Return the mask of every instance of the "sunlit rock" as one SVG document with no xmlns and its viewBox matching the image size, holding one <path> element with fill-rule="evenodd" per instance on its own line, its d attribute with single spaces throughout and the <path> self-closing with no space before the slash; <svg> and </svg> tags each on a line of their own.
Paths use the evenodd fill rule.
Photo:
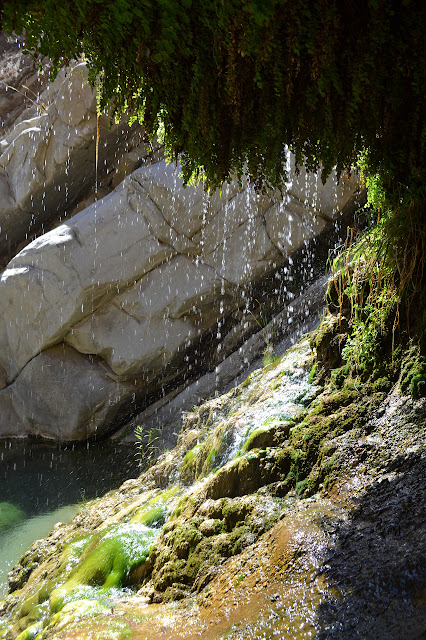
<svg viewBox="0 0 426 640">
<path fill-rule="evenodd" d="M 84 440 L 94 435 L 101 436 L 111 428 L 117 418 L 117 410 L 123 401 L 130 402 L 135 389 L 132 382 L 118 383 L 110 378 L 107 371 L 95 360 L 85 357 L 67 345 L 57 345 L 45 351 L 32 359 L 12 385 L 0 391 L 0 433 L 4 436 L 29 435 L 38 436 L 61 441 Z"/>
<path fill-rule="evenodd" d="M 104 308 L 98 313 L 91 315 L 88 320 L 72 329 L 66 337 L 67 342 L 82 353 L 91 354 L 95 353 L 104 358 L 114 372 L 119 375 L 137 374 L 147 370 L 151 372 L 160 372 L 172 359 L 177 352 L 185 347 L 197 333 L 191 323 L 166 317 L 160 322 L 147 318 L 139 321 L 111 304 Z"/>
<path fill-rule="evenodd" d="M 248 313 L 250 297 L 256 298 L 259 310 L 268 299 L 277 270 L 321 232 L 327 231 L 343 210 L 353 208 L 358 188 L 357 177 L 343 178 L 339 184 L 334 175 L 323 185 L 318 175 L 295 170 L 294 158 L 288 157 L 289 178 L 285 193 L 261 194 L 245 183 L 234 182 L 209 195 L 202 186 L 184 188 L 177 166 L 165 164 L 158 142 L 149 147 L 142 142 L 140 126 L 110 125 L 108 116 L 101 117 L 97 184 L 95 154 L 97 121 L 95 93 L 87 83 L 87 69 L 81 61 L 61 70 L 55 81 L 49 84 L 43 74 L 30 79 L 30 61 L 11 42 L 0 55 L 7 65 L 7 82 L 18 84 L 26 79 L 37 92 L 32 100 L 10 89 L 8 96 L 12 110 L 7 118 L 7 100 L 0 101 L 3 135 L 0 145 L 0 263 L 20 248 L 0 276 L 0 435 L 38 434 L 50 438 L 72 440 L 111 432 L 115 415 L 128 418 L 169 393 L 197 371 L 230 381 L 235 374 L 233 361 L 220 373 L 217 367 L 256 330 L 261 329 L 260 313 Z M 73 393 L 64 399 L 71 379 Z M 300 294 L 296 286 L 287 301 Z M 50 225 L 53 229 L 40 235 L 40 230 Z M 249 360 L 247 348 L 240 359 Z M 84 393 L 85 385 L 93 391 Z"/>
<path fill-rule="evenodd" d="M 0 342 L 4 347 L 0 360 L 10 382 L 17 376 L 24 365 L 40 351 L 62 340 L 69 329 L 115 293 L 165 261 L 175 251 L 169 246 L 161 243 L 151 235 L 142 214 L 136 212 L 128 205 L 127 192 L 124 185 L 102 201 L 102 206 L 96 203 L 64 224 L 39 238 L 22 250 L 9 264 L 0 279 L 1 299 L 8 304 L 0 320 Z"/>
<path fill-rule="evenodd" d="M 96 103 L 95 91 L 87 84 L 87 69 L 83 62 L 61 70 L 54 82 L 50 84 L 39 94 L 29 94 L 26 104 L 31 107 L 22 111 L 15 126 L 10 126 L 0 144 L 0 261 L 4 263 L 16 247 L 24 245 L 36 233 L 62 216 L 69 215 L 76 204 L 96 183 L 95 143 L 97 128 Z M 131 129 L 125 124 L 111 126 L 110 118 L 105 115 L 100 118 L 100 138 L 98 163 L 100 180 L 111 169 L 117 157 L 141 142 L 141 133 L 137 126 Z M 2 97 L 5 102 L 10 95 L 13 102 L 17 94 L 25 102 L 26 85 L 11 88 L 8 84 L 8 93 Z M 28 68 L 31 64 L 31 59 L 23 58 L 21 63 Z M 13 79 L 19 83 L 22 79 L 17 73 Z"/>
<path fill-rule="evenodd" d="M 4 307 L 0 320 L 0 363 L 3 386 L 13 384 L 12 404 L 22 418 L 30 405 L 30 413 L 37 413 L 36 402 L 18 388 L 29 386 L 28 367 L 33 368 L 39 353 L 64 341 L 83 354 L 99 356 L 110 368 L 111 374 L 123 377 L 143 375 L 140 385 L 159 375 L 158 384 L 179 368 L 193 341 L 213 330 L 221 319 L 244 303 L 244 287 L 258 282 L 326 226 L 325 217 L 338 211 L 329 207 L 324 215 L 321 211 L 296 213 L 293 195 L 277 204 L 276 198 L 257 194 L 249 187 L 229 186 L 220 194 L 206 195 L 202 188 L 184 187 L 175 170 L 161 161 L 150 167 L 142 167 L 128 177 L 110 194 L 91 205 L 58 227 L 34 240 L 12 259 L 0 280 L 0 294 Z M 108 431 L 100 414 L 77 408 L 68 427 L 66 413 L 61 417 L 65 434 L 93 433 L 93 419 L 101 432 Z M 46 437 L 51 426 L 56 438 L 60 438 L 53 412 L 43 423 Z M 337 200 L 341 209 L 351 201 L 356 187 L 355 181 L 351 190 L 340 194 Z M 119 405 L 126 401 L 121 394 L 113 398 L 105 391 L 105 402 Z M 44 389 L 49 396 L 56 383 L 53 379 Z M 78 110 L 71 116 L 77 121 L 80 116 Z M 82 423 L 77 427 L 74 416 L 78 416 Z M 67 368 L 66 357 L 60 367 Z M 42 403 L 43 391 L 36 401 Z"/>
</svg>

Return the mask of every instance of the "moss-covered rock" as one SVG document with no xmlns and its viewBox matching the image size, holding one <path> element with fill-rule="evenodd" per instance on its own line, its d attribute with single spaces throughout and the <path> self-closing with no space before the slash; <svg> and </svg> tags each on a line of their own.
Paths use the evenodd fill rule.
<svg viewBox="0 0 426 640">
<path fill-rule="evenodd" d="M 234 498 L 223 498 L 219 500 L 187 500 L 182 512 L 177 518 L 172 519 L 164 529 L 150 555 L 152 566 L 151 581 L 156 592 L 155 601 L 170 599 L 175 592 L 178 596 L 182 591 L 192 591 L 201 589 L 211 580 L 217 568 L 227 558 L 238 553 L 245 547 L 251 544 L 277 521 L 280 513 L 280 502 L 267 495 L 251 495 Z"/>
<path fill-rule="evenodd" d="M 204 442 L 195 445 L 185 456 L 180 471 L 180 482 L 187 485 L 192 483 L 198 478 L 207 476 L 210 472 L 222 464 L 234 438 L 234 421 L 228 419 L 216 425 L 212 432 L 204 436 Z"/>
<path fill-rule="evenodd" d="M 138 509 L 133 513 L 130 522 L 132 523 L 144 525 L 147 527 L 160 527 L 165 523 L 169 508 L 170 503 L 179 492 L 179 486 L 174 486 L 174 487 L 158 492 L 154 492 L 152 496 Z"/>
<path fill-rule="evenodd" d="M 199 526 L 199 529 L 203 536 L 208 537 L 220 534 L 223 530 L 224 525 L 223 520 L 216 518 L 210 518 L 202 521 Z"/>
<path fill-rule="evenodd" d="M 228 464 L 217 472 L 207 483 L 205 490 L 206 497 L 215 500 L 222 497 L 235 497 L 249 494 L 255 492 L 260 487 L 267 483 L 265 476 L 265 471 L 270 477 L 269 468 L 265 458 L 271 458 L 271 455 L 267 456 L 266 451 L 255 451 L 247 454 Z"/>
<path fill-rule="evenodd" d="M 251 374 L 252 380 L 224 398 L 211 400 L 186 418 L 177 448 L 166 454 L 139 481 L 133 481 L 119 496 L 116 491 L 108 499 L 111 505 L 105 523 L 92 505 L 87 516 L 79 521 L 86 527 L 78 537 L 60 538 L 62 547 L 56 546 L 56 564 L 45 564 L 46 577 L 33 577 L 16 597 L 21 599 L 20 618 L 13 617 L 14 633 L 35 633 L 41 625 L 58 624 L 78 609 L 76 603 L 91 600 L 103 607 L 115 590 L 127 586 L 144 591 L 155 602 L 180 599 L 205 587 L 226 560 L 251 545 L 281 517 L 289 504 L 331 487 L 343 463 L 339 451 L 339 441 L 356 442 L 367 437 L 368 423 L 393 383 L 389 370 L 383 367 L 365 381 L 342 365 L 322 385 L 310 386 L 307 379 L 312 363 L 305 340 L 303 350 L 299 344 L 292 353 L 293 362 L 281 362 L 271 368 Z M 293 403 L 299 386 L 306 396 L 305 407 L 297 406 L 292 419 L 288 420 L 282 396 L 290 389 Z M 422 374 L 420 355 L 413 350 L 404 369 L 406 387 L 411 384 L 414 362 L 417 376 Z M 165 474 L 175 480 L 180 476 L 181 485 L 163 479 Z"/>
<path fill-rule="evenodd" d="M 342 366 L 342 351 L 345 345 L 348 333 L 348 324 L 345 318 L 339 314 L 335 315 L 329 313 L 324 317 L 317 330 L 311 334 L 310 344 L 316 355 L 316 360 L 320 367 L 328 372 Z"/>
<path fill-rule="evenodd" d="M 19 619 L 15 626 L 16 631 L 21 631 L 24 637 L 34 637 L 47 620 L 53 621 L 52 615 L 60 613 L 67 603 L 90 600 L 102 602 L 111 592 L 128 584 L 130 574 L 134 568 L 144 563 L 148 556 L 150 548 L 157 534 L 156 531 L 145 526 L 136 524 L 126 524 L 111 526 L 95 533 L 79 536 L 64 546 L 61 555 L 54 565 L 54 569 L 46 581 L 39 585 L 35 584 L 28 590 L 19 610 Z"/>
<path fill-rule="evenodd" d="M 288 421 L 275 420 L 263 425 L 252 431 L 242 445 L 240 452 L 244 454 L 254 449 L 264 449 L 276 446 L 286 438 L 290 430 L 291 423 Z"/>
<path fill-rule="evenodd" d="M 426 397 L 426 357 L 422 353 L 419 345 L 412 343 L 404 357 L 401 368 L 400 381 L 400 386 L 403 393 L 409 393 L 416 399 L 422 397 Z"/>
</svg>

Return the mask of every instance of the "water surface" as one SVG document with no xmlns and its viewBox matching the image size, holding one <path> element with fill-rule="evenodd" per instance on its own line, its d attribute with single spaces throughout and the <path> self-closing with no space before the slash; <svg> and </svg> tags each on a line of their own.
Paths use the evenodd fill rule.
<svg viewBox="0 0 426 640">
<path fill-rule="evenodd" d="M 0 442 L 0 598 L 7 593 L 7 574 L 23 553 L 36 540 L 46 536 L 56 522 L 67 522 L 75 515 L 83 502 L 102 495 L 109 490 L 117 487 L 124 481 L 139 474 L 135 445 L 113 445 L 106 443 L 79 446 L 71 445 L 54 446 L 22 440 L 5 442 Z"/>
</svg>

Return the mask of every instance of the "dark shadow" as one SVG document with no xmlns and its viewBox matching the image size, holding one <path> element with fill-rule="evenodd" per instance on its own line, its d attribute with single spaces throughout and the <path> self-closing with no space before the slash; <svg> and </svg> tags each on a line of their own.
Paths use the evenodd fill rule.
<svg viewBox="0 0 426 640">
<path fill-rule="evenodd" d="M 426 638 L 426 457 L 415 452 L 394 459 L 384 472 L 396 472 L 397 475 L 382 479 L 367 490 L 349 520 L 340 525 L 335 533 L 336 546 L 328 550 L 323 572 L 332 591 L 336 596 L 335 600 L 330 597 L 320 606 L 319 613 L 320 632 L 316 640 L 345 640 L 360 639 L 383 640 L 418 640 Z"/>
<path fill-rule="evenodd" d="M 42 442 L 36 442 L 25 439 L 17 439 L 12 441 L 0 441 L 0 502 L 9 502 L 20 508 L 29 516 L 52 511 L 65 505 L 74 504 L 100 496 L 112 489 L 119 487 L 121 483 L 132 477 L 137 477 L 141 471 L 137 459 L 137 445 L 114 444 L 106 442 L 81 445 L 54 445 Z"/>
</svg>

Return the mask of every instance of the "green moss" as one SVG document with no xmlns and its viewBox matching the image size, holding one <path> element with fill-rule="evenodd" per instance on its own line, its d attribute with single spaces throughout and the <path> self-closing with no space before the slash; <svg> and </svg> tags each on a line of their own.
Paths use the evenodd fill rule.
<svg viewBox="0 0 426 640">
<path fill-rule="evenodd" d="M 226 526 L 229 531 L 233 530 L 237 524 L 245 520 L 248 515 L 252 512 L 254 507 L 253 500 L 249 497 L 241 497 L 225 501 L 222 511 Z"/>
<path fill-rule="evenodd" d="M 55 634 L 63 630 L 70 630 L 77 625 L 79 620 L 84 619 L 85 626 L 90 625 L 90 619 L 95 617 L 102 613 L 110 610 L 110 603 L 102 603 L 96 600 L 90 600 L 84 599 L 68 603 L 58 612 L 51 616 L 47 624 L 44 628 L 44 633 L 43 637 L 50 632 L 54 630 Z M 80 632 L 78 637 L 85 637 Z M 119 638 L 129 637 L 119 635 Z M 111 621 L 112 625 L 115 626 L 113 621 Z"/>
<path fill-rule="evenodd" d="M 114 525 L 103 531 L 94 534 L 92 541 L 85 550 L 78 564 L 71 572 L 65 583 L 53 590 L 50 596 L 51 611 L 55 612 L 60 610 L 64 604 L 73 600 L 88 599 L 95 599 L 107 594 L 111 589 L 123 587 L 131 570 L 147 560 L 150 548 L 156 536 L 155 531 L 142 525 L 132 524 L 126 525 Z"/>
<path fill-rule="evenodd" d="M 185 467 L 191 466 L 197 455 L 197 453 L 200 449 L 202 445 L 201 444 L 197 444 L 197 445 L 187 452 L 183 461 L 182 466 Z"/>
<path fill-rule="evenodd" d="M 268 447 L 273 445 L 274 441 L 274 436 L 275 432 L 274 425 L 268 425 L 270 426 L 261 427 L 253 431 L 248 437 L 243 444 L 238 455 L 243 454 L 253 449 L 263 447 Z"/>
<path fill-rule="evenodd" d="M 70 573 L 79 561 L 86 548 L 90 545 L 94 538 L 93 534 L 83 534 L 75 538 L 65 545 L 57 566 L 53 571 L 48 580 L 41 583 L 41 587 L 31 590 L 23 602 L 20 611 L 20 617 L 26 620 L 25 626 L 28 626 L 30 621 L 34 619 L 34 614 L 39 609 L 39 605 L 44 604 L 48 606 L 47 602 L 52 591 L 66 580 Z"/>
<path fill-rule="evenodd" d="M 30 626 L 19 634 L 16 638 L 16 640 L 34 640 L 39 633 L 43 630 L 43 626 L 40 622 L 36 624 Z"/>
<path fill-rule="evenodd" d="M 320 401 L 304 416 L 302 420 L 291 429 L 288 446 L 282 451 L 281 455 L 288 456 L 290 461 L 288 472 L 285 481 L 279 489 L 280 495 L 293 486 L 299 496 L 311 495 L 325 479 L 331 470 L 327 467 L 324 445 L 328 438 L 338 436 L 348 431 L 362 427 L 368 415 L 383 398 L 383 392 L 374 392 L 373 385 L 368 386 L 364 385 L 359 389 L 356 381 L 351 381 L 342 388 L 323 394 Z M 386 382 L 382 381 L 377 387 L 384 386 Z"/>
<path fill-rule="evenodd" d="M 216 518 L 209 519 L 203 520 L 202 525 L 199 527 L 204 536 L 208 537 L 217 535 L 223 532 L 224 527 L 224 523 L 222 519 Z"/>
<path fill-rule="evenodd" d="M 201 443 L 197 445 L 187 452 L 183 461 L 180 472 L 180 481 L 186 484 L 188 484 L 192 482 L 196 476 L 197 461 L 197 457 L 202 447 Z"/>
<path fill-rule="evenodd" d="M 392 385 L 392 384 L 391 380 L 387 377 L 380 377 L 373 381 L 373 391 L 376 392 L 387 392 L 391 389 Z"/>
<path fill-rule="evenodd" d="M 211 434 L 210 432 L 203 443 L 199 444 L 186 454 L 180 472 L 180 481 L 186 484 L 189 484 L 198 478 L 207 476 L 214 469 L 220 466 L 229 445 L 232 439 L 232 433 L 230 430 L 230 425 L 226 422 L 220 422 Z"/>
<path fill-rule="evenodd" d="M 235 582 L 235 587 L 236 587 L 246 578 L 246 574 L 244 573 L 240 575 Z"/>
<path fill-rule="evenodd" d="M 194 524 L 184 522 L 172 532 L 167 543 L 172 547 L 173 551 L 178 558 L 187 558 L 191 549 L 195 548 L 199 541 L 203 539 L 203 535 Z"/>
<path fill-rule="evenodd" d="M 188 596 L 190 592 L 185 584 L 181 585 L 173 583 L 173 586 L 169 587 L 165 590 L 163 600 L 164 602 L 177 601 L 181 600 Z"/>
<path fill-rule="evenodd" d="M 201 582 L 206 583 L 206 579 L 211 567 L 219 565 L 223 558 L 223 557 L 227 557 L 231 554 L 225 549 L 225 554 L 223 554 L 224 548 L 221 548 L 221 553 L 218 552 L 219 547 L 212 538 L 200 542 L 190 555 L 186 567 L 186 574 L 190 583 L 196 587 Z"/>
<path fill-rule="evenodd" d="M 314 381 L 317 375 L 318 365 L 315 363 L 312 368 L 309 375 L 308 380 L 309 384 L 312 384 Z"/>
<path fill-rule="evenodd" d="M 294 449 L 291 453 L 291 471 L 295 478 L 296 482 L 305 477 L 308 471 L 307 460 L 307 454 L 303 450 L 299 449 Z"/>
<path fill-rule="evenodd" d="M 240 389 L 244 389 L 251 385 L 252 379 L 252 374 L 249 374 L 245 380 L 241 383 L 240 383 L 239 387 Z"/>
<path fill-rule="evenodd" d="M 236 555 L 242 552 L 255 538 L 251 532 L 249 527 L 245 525 L 241 525 L 233 529 L 230 538 L 230 543 L 231 547 L 232 555 Z"/>
<path fill-rule="evenodd" d="M 279 413 L 271 416 L 270 416 L 263 421 L 261 426 L 266 426 L 270 425 L 270 426 L 282 423 L 283 422 L 287 422 L 289 418 L 288 414 L 286 413 Z"/>
<path fill-rule="evenodd" d="M 307 486 L 308 482 L 308 478 L 304 478 L 306 479 L 300 481 L 296 483 L 295 490 L 295 491 L 298 496 L 302 496 Z"/>
<path fill-rule="evenodd" d="M 412 377 L 410 383 L 410 393 L 414 399 L 418 399 L 421 397 L 426 397 L 426 366 L 425 366 L 422 373 L 417 374 Z"/>
<path fill-rule="evenodd" d="M 210 451 L 203 466 L 203 471 L 207 472 L 208 474 L 208 470 L 213 470 L 215 462 L 219 459 L 219 452 L 217 448 L 213 447 Z"/>
<path fill-rule="evenodd" d="M 19 522 L 25 518 L 25 514 L 20 508 L 9 502 L 0 502 L 0 534 L 2 530 L 15 525 Z"/>
<path fill-rule="evenodd" d="M 231 534 L 224 532 L 222 532 L 214 538 L 212 547 L 214 551 L 219 558 L 226 558 L 231 557 L 232 553 Z"/>
<path fill-rule="evenodd" d="M 209 582 L 215 573 L 213 569 L 222 563 L 226 558 L 239 553 L 256 539 L 275 522 L 280 511 L 271 497 L 249 495 L 236 498 L 225 498 L 216 501 L 202 502 L 202 515 L 198 513 L 199 504 L 190 517 L 181 520 L 173 530 L 163 532 L 158 540 L 158 547 L 155 553 L 155 563 L 151 578 L 155 588 L 164 594 L 164 599 L 171 599 L 175 589 L 181 589 L 184 584 L 184 592 L 199 590 Z"/>
<path fill-rule="evenodd" d="M 316 352 L 317 364 L 318 365 L 328 371 L 341 365 L 341 354 L 343 346 L 341 336 L 342 329 L 341 324 L 340 317 L 327 313 L 324 317 L 316 331 L 311 334 L 310 344 L 312 349 Z"/>
<path fill-rule="evenodd" d="M 403 393 L 409 393 L 416 399 L 426 396 L 426 358 L 422 353 L 419 345 L 411 344 L 403 360 L 400 377 L 400 388 Z"/>
<path fill-rule="evenodd" d="M 147 510 L 148 509 L 142 509 L 138 511 L 132 519 L 131 522 L 144 525 L 148 527 L 157 526 L 163 524 L 165 519 L 166 513 L 166 509 L 164 505 L 156 505 Z"/>
<path fill-rule="evenodd" d="M 262 359 L 262 363 L 265 371 L 270 371 L 277 367 L 281 363 L 282 358 L 275 353 L 274 353 L 272 349 L 266 352 Z"/>
<path fill-rule="evenodd" d="M 169 508 L 168 504 L 180 489 L 176 486 L 170 489 L 164 490 L 150 498 L 146 504 L 135 512 L 130 522 L 132 523 L 144 525 L 148 527 L 157 527 L 164 524 Z"/>
<path fill-rule="evenodd" d="M 186 580 L 186 561 L 183 559 L 174 559 L 165 563 L 153 576 L 153 582 L 154 588 L 160 591 L 164 591 L 169 587 L 176 583 L 182 583 L 185 578 Z"/>
<path fill-rule="evenodd" d="M 330 376 L 332 386 L 333 386 L 337 389 L 341 389 L 343 386 L 350 372 L 350 366 L 347 364 L 331 371 L 331 378 Z"/>
</svg>

